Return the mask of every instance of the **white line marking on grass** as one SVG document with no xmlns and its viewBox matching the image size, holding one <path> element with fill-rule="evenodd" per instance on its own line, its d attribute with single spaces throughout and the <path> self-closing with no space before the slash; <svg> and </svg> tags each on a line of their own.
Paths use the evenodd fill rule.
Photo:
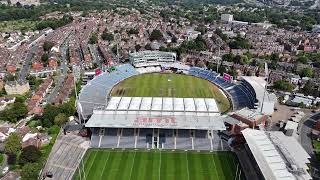
<svg viewBox="0 0 320 180">
<path fill-rule="evenodd" d="M 132 164 L 130 172 L 129 180 L 131 180 L 132 173 L 135 160 L 136 152 L 137 151 L 135 151 Z"/>
<path fill-rule="evenodd" d="M 211 155 L 211 156 L 214 167 L 215 170 L 217 175 L 217 179 L 219 180 L 219 176 L 218 171 L 216 168 L 216 166 L 213 156 L 214 154 Z"/>
<path fill-rule="evenodd" d="M 185 155 L 186 154 L 187 168 L 187 174 L 188 180 L 190 179 L 189 175 L 189 171 L 188 164 L 189 164 L 188 159 L 188 155 L 186 151 Z"/>
<path fill-rule="evenodd" d="M 161 179 L 161 152 L 160 150 L 160 155 L 159 168 L 159 180 Z"/>
<path fill-rule="evenodd" d="M 98 151 L 93 151 L 94 155 L 93 154 L 93 159 L 90 165 L 91 166 L 87 165 L 90 167 L 86 168 L 87 172 L 87 174 L 88 176 L 94 163 L 96 157 L 98 153 Z M 81 162 L 80 160 L 79 166 L 81 166 Z M 88 159 L 89 161 L 89 158 Z"/>
<path fill-rule="evenodd" d="M 107 166 L 108 158 L 109 160 L 110 154 L 112 152 L 108 152 L 108 154 L 104 167 L 103 167 L 101 175 L 99 179 L 102 179 L 103 174 L 106 166 Z"/>
</svg>

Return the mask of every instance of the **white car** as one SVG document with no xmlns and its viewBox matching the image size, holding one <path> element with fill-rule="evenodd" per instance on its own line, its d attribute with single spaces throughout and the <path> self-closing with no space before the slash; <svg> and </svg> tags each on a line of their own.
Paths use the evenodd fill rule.
<svg viewBox="0 0 320 180">
<path fill-rule="evenodd" d="M 8 172 L 9 168 L 7 165 L 2 171 L 2 174 L 6 174 Z"/>
</svg>

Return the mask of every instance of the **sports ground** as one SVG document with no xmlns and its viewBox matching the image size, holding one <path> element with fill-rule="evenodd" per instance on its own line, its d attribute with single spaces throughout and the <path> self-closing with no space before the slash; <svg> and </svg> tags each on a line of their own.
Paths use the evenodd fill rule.
<svg viewBox="0 0 320 180">
<path fill-rule="evenodd" d="M 230 152 L 216 152 L 212 153 L 208 152 L 174 151 L 153 151 L 115 150 L 89 149 L 84 157 L 83 164 L 84 168 L 81 169 L 81 174 L 79 173 L 79 169 L 75 172 L 74 179 L 77 180 L 81 179 L 92 180 L 233 180 L 235 179 L 240 180 L 239 175 L 240 170 L 237 170 L 238 162 L 234 154 Z"/>
<path fill-rule="evenodd" d="M 209 81 L 199 78 L 191 76 L 179 74 L 175 74 L 171 73 L 170 74 L 160 73 L 152 73 L 150 74 L 145 74 L 134 76 L 123 81 L 114 87 L 111 93 L 111 96 L 118 96 L 141 97 L 165 97 L 188 98 L 214 98 L 216 101 L 220 111 L 223 112 L 227 111 L 230 107 L 230 102 L 220 89 Z"/>
</svg>

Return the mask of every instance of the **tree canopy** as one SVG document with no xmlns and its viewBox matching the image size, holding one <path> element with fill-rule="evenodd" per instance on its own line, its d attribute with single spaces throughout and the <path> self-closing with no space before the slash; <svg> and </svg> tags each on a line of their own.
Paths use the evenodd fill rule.
<svg viewBox="0 0 320 180">
<path fill-rule="evenodd" d="M 248 40 L 239 36 L 236 37 L 236 38 L 229 42 L 229 45 L 231 49 L 249 49 L 251 46 Z"/>
<path fill-rule="evenodd" d="M 313 77 L 314 73 L 313 69 L 310 67 L 306 67 L 308 68 L 303 68 L 299 73 L 301 77 Z"/>
<path fill-rule="evenodd" d="M 38 179 L 39 169 L 40 171 L 41 167 L 38 163 L 26 163 L 28 164 L 24 165 L 21 171 L 21 180 L 27 180 Z"/>
<path fill-rule="evenodd" d="M 274 82 L 274 86 L 273 87 L 278 90 L 291 91 L 294 89 L 294 86 L 290 83 L 286 81 L 282 80 L 279 80 Z"/>
<path fill-rule="evenodd" d="M 33 163 L 38 161 L 41 157 L 41 152 L 37 147 L 30 145 L 32 146 L 28 146 L 22 149 L 22 152 L 20 156 L 19 157 L 19 163 L 23 165 L 27 163 Z"/>
<path fill-rule="evenodd" d="M 45 64 L 47 64 L 49 59 L 49 55 L 46 53 L 44 53 L 41 57 L 41 61 Z"/>
<path fill-rule="evenodd" d="M 89 39 L 89 43 L 92 44 L 96 44 L 98 42 L 98 38 L 97 33 L 92 33 Z"/>
<path fill-rule="evenodd" d="M 47 52 L 49 52 L 51 49 L 55 44 L 53 42 L 49 41 L 45 41 L 43 44 L 43 50 Z"/>
<path fill-rule="evenodd" d="M 131 35 L 129 34 L 138 34 L 139 32 L 139 30 L 134 28 L 132 28 L 128 30 L 127 33 L 127 34 Z"/>
<path fill-rule="evenodd" d="M 72 22 L 73 21 L 73 17 L 71 16 L 65 16 L 67 15 L 63 16 L 63 18 L 59 19 L 48 19 L 41 21 L 37 24 L 36 25 L 36 29 L 41 30 L 47 28 L 58 29 L 56 28 L 61 27 Z"/>
<path fill-rule="evenodd" d="M 20 119 L 26 117 L 26 116 L 28 112 L 27 108 L 25 104 L 16 100 L 14 104 L 10 107 L 9 108 L 2 111 L 0 111 L 0 120 L 7 121 L 15 123 L 16 122 Z"/>
<path fill-rule="evenodd" d="M 149 40 L 150 38 L 150 41 L 158 40 L 158 41 L 163 39 L 163 35 L 161 31 L 157 29 L 155 29 L 155 31 L 154 29 L 150 35 Z"/>
<path fill-rule="evenodd" d="M 21 137 L 16 133 L 11 133 L 5 141 L 4 143 L 5 145 L 4 149 L 6 153 L 17 156 L 20 153 L 21 149 Z"/>
<path fill-rule="evenodd" d="M 180 48 L 188 50 L 193 50 L 202 51 L 207 49 L 207 46 L 205 40 L 201 37 L 203 36 L 199 35 L 198 36 L 195 40 L 185 41 L 184 41 L 180 47 Z"/>
<path fill-rule="evenodd" d="M 102 33 L 101 38 L 104 40 L 109 41 L 113 41 L 114 39 L 114 35 L 112 33 L 108 33 L 106 30 Z"/>
<path fill-rule="evenodd" d="M 68 117 L 63 113 L 59 113 L 54 119 L 54 124 L 60 126 L 61 127 L 68 121 Z"/>
</svg>

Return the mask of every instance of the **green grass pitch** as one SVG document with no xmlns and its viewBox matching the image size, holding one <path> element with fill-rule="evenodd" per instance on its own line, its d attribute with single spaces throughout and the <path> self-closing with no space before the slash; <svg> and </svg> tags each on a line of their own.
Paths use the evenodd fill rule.
<svg viewBox="0 0 320 180">
<path fill-rule="evenodd" d="M 237 172 L 238 161 L 233 153 L 229 152 L 208 152 L 176 151 L 155 151 L 115 150 L 89 149 L 86 154 L 83 161 L 84 170 L 81 174 L 81 179 L 92 180 L 234 180 Z M 73 180 L 80 180 L 79 170 L 76 170 Z"/>
<path fill-rule="evenodd" d="M 199 78 L 191 76 L 179 74 L 150 73 L 152 74 L 144 74 L 132 77 L 125 80 L 121 82 L 112 89 L 111 95 L 114 96 L 144 97 L 163 97 L 192 98 L 214 98 L 221 112 L 227 111 L 230 107 L 230 102 L 217 86 L 206 80 Z"/>
</svg>

